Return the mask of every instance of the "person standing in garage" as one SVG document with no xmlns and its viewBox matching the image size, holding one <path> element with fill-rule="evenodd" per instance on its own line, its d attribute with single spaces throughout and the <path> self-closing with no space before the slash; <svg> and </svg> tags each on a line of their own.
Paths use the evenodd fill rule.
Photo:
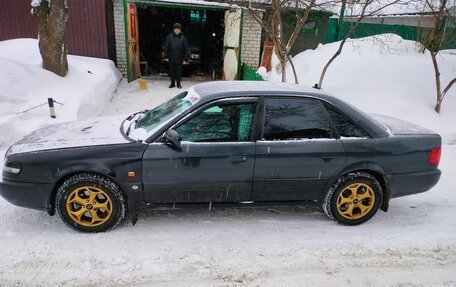
<svg viewBox="0 0 456 287">
<path fill-rule="evenodd" d="M 170 75 L 171 83 L 169 88 L 174 88 L 177 81 L 177 86 L 180 90 L 182 88 L 181 83 L 182 65 L 188 63 L 188 45 L 186 37 L 182 33 L 182 25 L 179 23 L 175 23 L 173 27 L 173 32 L 168 35 L 166 39 L 165 50 L 165 58 L 169 61 L 170 67 Z"/>
</svg>

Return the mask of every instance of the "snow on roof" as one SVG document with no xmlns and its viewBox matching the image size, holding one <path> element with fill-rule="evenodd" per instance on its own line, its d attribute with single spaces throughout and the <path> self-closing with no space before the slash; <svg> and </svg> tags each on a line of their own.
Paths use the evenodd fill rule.
<svg viewBox="0 0 456 287">
<path fill-rule="evenodd" d="M 202 7 L 200 6 L 207 7 L 217 7 L 230 8 L 232 5 L 225 3 L 215 1 L 195 0 L 144 0 L 144 2 L 167 4 L 179 6 L 189 6 Z"/>
<path fill-rule="evenodd" d="M 332 8 L 340 2 L 340 0 L 315 0 L 314 6 L 313 10 L 323 11 L 333 13 Z M 272 0 L 235 0 L 239 5 L 244 7 L 249 6 L 268 6 L 272 4 Z M 297 4 L 301 9 L 305 9 L 312 2 L 309 0 L 300 0 L 296 2 L 294 1 L 290 1 L 286 2 L 286 1 L 281 2 L 283 6 L 287 6 L 293 8 L 295 8 Z"/>
<path fill-rule="evenodd" d="M 427 5 L 425 0 L 375 0 L 369 6 L 366 15 L 375 11 L 375 15 L 380 15 L 384 16 L 388 15 L 413 15 L 427 13 L 431 12 L 437 8 L 439 4 L 439 0 L 427 0 L 433 6 L 432 9 Z M 244 7 L 251 3 L 257 5 L 271 5 L 272 0 L 238 0 L 232 2 L 237 2 L 239 6 L 233 3 L 229 3 L 207 0 L 143 0 L 146 2 L 167 4 L 179 6 L 212 7 L 231 8 L 240 7 Z M 341 6 L 341 0 L 316 0 L 316 5 L 315 10 L 326 11 L 340 16 Z M 355 0 L 348 0 L 346 5 L 345 16 L 358 16 L 361 12 L 364 0 L 359 1 Z M 448 6 L 451 9 L 455 10 L 456 0 L 450 0 Z M 300 4 L 303 8 L 306 6 L 306 2 L 310 3 L 310 0 L 301 0 Z M 37 2 L 41 0 L 33 0 Z"/>
<path fill-rule="evenodd" d="M 40 6 L 41 2 L 41 0 L 32 0 L 31 5 L 32 7 L 36 7 Z"/>
<path fill-rule="evenodd" d="M 366 15 L 372 13 L 378 16 L 412 15 L 431 13 L 433 10 L 437 10 L 439 6 L 439 0 L 429 0 L 428 2 L 432 7 L 427 4 L 425 0 L 375 0 L 369 6 L 366 10 Z M 344 15 L 349 17 L 352 16 L 354 17 L 360 15 L 362 10 L 364 1 L 353 4 L 347 3 L 346 9 Z M 340 15 L 341 4 L 333 6 L 333 10 L 332 10 L 335 14 Z M 450 0 L 448 7 L 456 5 L 456 0 Z"/>
<path fill-rule="evenodd" d="M 439 4 L 439 0 L 429 0 L 429 1 L 433 7 L 427 6 L 425 0 L 375 0 L 369 6 L 366 14 L 369 14 L 375 11 L 374 15 L 381 16 L 404 15 L 413 15 L 427 13 L 431 12 L 437 8 Z M 144 2 L 167 4 L 171 5 L 182 6 L 209 7 L 232 8 L 247 7 L 251 4 L 258 5 L 271 5 L 272 0 L 237 0 L 238 5 L 233 3 L 229 3 L 207 0 L 144 0 Z M 333 14 L 340 15 L 341 7 L 341 0 L 316 0 L 316 6 L 314 10 L 325 11 Z M 345 17 L 354 17 L 360 15 L 364 1 L 348 0 L 345 12 Z M 456 6 L 456 0 L 450 0 L 449 6 L 454 15 L 456 12 L 454 6 Z M 302 0 L 299 2 L 303 9 L 306 5 L 306 2 L 310 3 L 310 0 Z M 32 0 L 35 1 L 42 1 L 40 0 Z"/>
</svg>

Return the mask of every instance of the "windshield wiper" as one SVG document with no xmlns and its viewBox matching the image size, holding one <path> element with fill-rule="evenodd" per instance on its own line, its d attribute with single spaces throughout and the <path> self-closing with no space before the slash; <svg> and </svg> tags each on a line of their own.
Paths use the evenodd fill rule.
<svg viewBox="0 0 456 287">
<path fill-rule="evenodd" d="M 127 137 L 129 134 L 133 123 L 135 124 L 133 129 L 135 129 L 139 120 L 139 116 L 137 119 L 131 122 L 130 123 L 125 133 Z M 143 114 L 149 111 L 148 109 L 134 113 L 126 118 L 127 121 L 129 121 L 133 119 L 133 118 L 139 114 Z"/>
<path fill-rule="evenodd" d="M 144 113 L 150 110 L 146 109 L 145 110 L 134 113 L 127 117 L 126 120 L 130 121 L 133 117 L 139 114 Z"/>
<path fill-rule="evenodd" d="M 132 121 L 129 125 L 127 129 L 126 134 L 128 136 L 131 129 L 132 124 L 134 123 L 135 124 L 134 127 L 135 130 L 138 120 L 137 118 L 136 120 Z"/>
</svg>

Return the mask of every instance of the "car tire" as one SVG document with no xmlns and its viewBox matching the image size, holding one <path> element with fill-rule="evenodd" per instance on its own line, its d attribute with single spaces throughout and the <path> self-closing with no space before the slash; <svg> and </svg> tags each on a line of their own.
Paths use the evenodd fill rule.
<svg viewBox="0 0 456 287">
<path fill-rule="evenodd" d="M 381 204 L 383 191 L 381 185 L 375 177 L 365 172 L 356 172 L 354 173 L 350 173 L 340 178 L 330 189 L 325 197 L 322 207 L 329 218 L 339 223 L 346 225 L 358 225 L 367 221 L 375 215 Z"/>
<path fill-rule="evenodd" d="M 92 173 L 80 173 L 72 176 L 65 180 L 58 190 L 56 196 L 55 205 L 59 215 L 65 224 L 75 230 L 83 232 L 104 232 L 113 228 L 126 218 L 127 214 L 127 206 L 125 196 L 118 185 L 111 180 L 103 176 Z"/>
</svg>

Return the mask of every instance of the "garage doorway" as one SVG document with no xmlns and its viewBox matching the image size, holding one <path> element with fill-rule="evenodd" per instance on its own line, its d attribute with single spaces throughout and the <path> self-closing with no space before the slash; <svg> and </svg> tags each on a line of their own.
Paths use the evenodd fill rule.
<svg viewBox="0 0 456 287">
<path fill-rule="evenodd" d="M 168 34 L 172 32 L 174 23 L 181 23 L 183 27 L 182 32 L 187 37 L 190 56 L 188 65 L 184 65 L 183 70 L 183 76 L 193 80 L 210 80 L 214 77 L 220 80 L 223 64 L 224 32 L 225 34 L 224 21 L 225 10 L 210 10 L 194 8 L 182 8 L 153 6 L 137 4 L 138 30 L 140 64 L 141 75 L 148 77 L 168 77 L 169 64 L 163 61 L 163 55 L 165 40 Z"/>
</svg>

